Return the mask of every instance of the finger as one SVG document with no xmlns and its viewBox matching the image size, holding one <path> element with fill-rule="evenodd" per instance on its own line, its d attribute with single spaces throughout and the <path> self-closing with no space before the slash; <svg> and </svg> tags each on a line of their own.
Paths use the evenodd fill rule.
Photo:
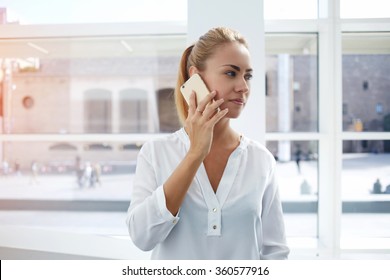
<svg viewBox="0 0 390 280">
<path fill-rule="evenodd" d="M 205 110 L 203 111 L 203 115 L 207 117 L 212 117 L 215 113 L 219 111 L 219 107 L 224 101 L 224 99 L 220 99 L 211 103 L 207 104 Z"/>
<path fill-rule="evenodd" d="M 211 93 L 207 94 L 203 100 L 199 102 L 198 106 L 197 107 L 199 111 L 203 112 L 205 109 L 207 104 L 211 102 L 215 96 L 216 95 L 216 91 L 212 91 Z"/>
<path fill-rule="evenodd" d="M 196 96 L 195 91 L 192 91 L 190 95 L 189 103 L 189 107 L 188 111 L 190 115 L 191 115 L 195 114 L 196 108 L 197 107 L 196 104 Z"/>
<path fill-rule="evenodd" d="M 214 125 L 220 121 L 228 112 L 228 108 L 227 108 L 223 110 L 221 110 L 212 117 L 209 121 L 210 121 L 212 125 Z"/>
</svg>

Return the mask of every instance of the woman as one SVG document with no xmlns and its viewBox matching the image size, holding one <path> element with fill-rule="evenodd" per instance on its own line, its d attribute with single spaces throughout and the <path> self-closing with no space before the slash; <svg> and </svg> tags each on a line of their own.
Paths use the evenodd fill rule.
<svg viewBox="0 0 390 280">
<path fill-rule="evenodd" d="M 177 110 L 184 127 L 178 131 L 164 138 L 145 143 L 139 154 L 127 222 L 130 235 L 135 245 L 143 250 L 153 250 L 151 259 L 286 259 L 289 251 L 286 245 L 281 205 L 275 179 L 275 160 L 271 154 L 264 146 L 239 134 L 230 127 L 230 119 L 239 117 L 248 100 L 252 73 L 248 48 L 245 39 L 235 31 L 225 28 L 216 28 L 210 30 L 195 43 L 184 51 L 181 61 L 175 95 Z M 188 106 L 180 92 L 180 86 L 196 72 L 202 77 L 211 92 L 208 96 L 198 103 L 194 91 Z"/>
</svg>

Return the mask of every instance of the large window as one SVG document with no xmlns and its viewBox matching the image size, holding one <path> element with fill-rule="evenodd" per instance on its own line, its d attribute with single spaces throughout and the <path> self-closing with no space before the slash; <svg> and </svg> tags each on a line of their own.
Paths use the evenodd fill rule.
<svg viewBox="0 0 390 280">
<path fill-rule="evenodd" d="M 267 141 L 267 148 L 276 156 L 281 196 L 285 215 L 287 237 L 317 237 L 318 185 L 318 141 L 293 141 L 294 133 L 299 132 L 318 132 L 318 73 L 317 34 L 293 33 L 286 34 L 276 33 L 267 33 L 265 42 L 266 54 L 266 88 L 265 92 L 266 106 L 266 131 L 288 134 L 283 140 Z M 295 227 L 297 223 L 306 225 L 303 227 Z"/>
<path fill-rule="evenodd" d="M 389 244 L 385 242 L 390 236 L 390 150 L 389 140 L 385 136 L 390 130 L 390 79 L 388 74 L 390 70 L 390 38 L 389 33 L 363 33 L 349 32 L 343 33 L 342 42 L 343 54 L 342 58 L 343 80 L 342 100 L 343 104 L 342 113 L 342 127 L 349 137 L 344 139 L 342 147 L 343 151 L 342 162 L 342 190 L 343 212 L 341 222 L 341 247 L 345 249 L 364 249 L 380 245 L 387 248 Z"/>
<path fill-rule="evenodd" d="M 46 1 L 35 1 L 33 6 L 19 4 L 26 1 L 0 1 L 0 111 L 0 228 L 13 227 L 41 229 L 80 234 L 114 236 L 131 245 L 124 222 L 129 201 L 138 150 L 145 141 L 176 130 L 180 125 L 174 109 L 173 92 L 181 53 L 186 45 L 186 1 L 112 1 L 112 10 L 95 0 L 94 13 L 89 13 L 90 6 L 74 1 L 54 1 L 49 8 Z M 311 0 L 289 1 L 272 1 L 264 0 L 265 32 L 265 81 L 264 99 L 254 108 L 265 111 L 264 126 L 253 121 L 253 129 L 263 129 L 264 143 L 277 159 L 277 169 L 291 259 L 340 258 L 390 258 L 389 212 L 390 120 L 389 42 L 390 22 L 388 13 L 382 1 Z M 362 3 L 368 3 L 359 16 L 353 14 Z M 157 5 L 150 13 L 142 12 L 151 5 Z M 139 256 L 135 248 L 133 256 Z"/>
<path fill-rule="evenodd" d="M 49 211 L 46 216 L 64 210 L 81 211 L 79 217 L 87 221 L 88 211 L 126 211 L 130 198 L 131 184 L 138 150 L 147 137 L 133 137 L 111 138 L 86 135 L 113 135 L 170 132 L 180 127 L 174 110 L 173 91 L 180 52 L 185 46 L 185 37 L 180 35 L 71 37 L 0 39 L 1 67 L 1 105 L 0 130 L 4 135 L 20 137 L 14 140 L 0 142 L 0 195 L 3 210 L 10 209 L 25 211 Z M 36 219 L 25 212 L 2 212 L 2 224 L 33 225 Z M 45 224 L 50 228 L 75 228 L 71 223 L 63 223 L 58 220 Z M 106 232 L 127 233 L 122 223 L 120 228 Z M 80 200 L 92 201 L 87 207 L 79 206 Z M 91 228 L 81 226 L 78 231 L 91 232 Z M 44 227 L 44 221 L 35 223 L 35 226 Z M 39 137 L 38 141 L 31 141 L 31 137 Z M 77 134 L 82 136 L 77 139 L 72 137 Z M 15 219 L 9 217 L 16 214 Z"/>
<path fill-rule="evenodd" d="M 2 108 L 3 114 L 2 131 L 9 134 L 22 133 L 52 133 L 56 134 L 95 133 L 156 133 L 160 132 L 158 115 L 164 113 L 159 107 L 159 102 L 164 102 L 167 111 L 174 107 L 172 94 L 169 101 L 161 99 L 158 93 L 163 89 L 174 89 L 180 53 L 185 44 L 185 36 L 124 36 L 117 37 L 52 38 L 44 39 L 25 38 L 14 40 L 0 38 L 0 45 L 3 77 L 2 82 Z M 178 124 L 176 115 L 171 115 L 171 123 Z"/>
<path fill-rule="evenodd" d="M 371 132 L 390 131 L 390 127 L 387 123 L 390 116 L 390 78 L 388 74 L 390 71 L 390 33 L 343 33 L 343 56 L 342 60 L 343 72 L 343 131 L 365 132 Z M 344 147 L 346 152 L 358 150 L 364 152 L 383 152 L 385 147 L 380 147 L 380 142 L 376 145 L 372 145 L 368 142 L 362 142 L 361 146 L 351 147 L 352 143 Z"/>
<path fill-rule="evenodd" d="M 267 132 L 314 132 L 318 131 L 318 69 L 317 44 L 317 34 L 267 34 L 265 43 L 266 49 L 266 128 Z"/>
<path fill-rule="evenodd" d="M 388 76 L 388 33 L 390 26 L 388 19 L 373 20 L 365 19 L 366 26 L 357 21 L 334 21 L 328 17 L 338 17 L 333 10 L 323 9 L 329 1 L 319 1 L 319 17 L 328 20 L 310 21 L 291 20 L 278 22 L 275 17 L 266 22 L 266 88 L 265 92 L 266 112 L 266 134 L 267 146 L 277 159 L 280 172 L 280 187 L 288 235 L 293 251 L 313 246 L 320 257 L 328 254 L 320 248 L 331 246 L 340 249 L 338 256 L 344 258 L 389 258 L 389 201 L 387 193 L 389 158 L 385 148 L 390 137 L 385 124 L 390 104 Z M 301 154 L 312 154 L 313 150 L 316 157 L 309 157 L 300 162 L 300 174 L 296 160 L 297 148 L 302 150 Z M 310 236 L 318 236 L 317 244 L 310 243 Z M 373 17 L 369 11 L 363 17 L 368 18 Z M 341 17 L 349 17 L 342 13 Z M 287 16 L 282 19 L 292 18 Z"/>
</svg>

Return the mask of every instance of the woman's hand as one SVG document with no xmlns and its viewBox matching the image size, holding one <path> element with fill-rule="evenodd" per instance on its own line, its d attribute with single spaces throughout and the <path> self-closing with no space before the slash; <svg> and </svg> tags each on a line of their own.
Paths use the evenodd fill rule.
<svg viewBox="0 0 390 280">
<path fill-rule="evenodd" d="M 227 113 L 229 109 L 219 110 L 219 106 L 223 103 L 223 99 L 213 101 L 217 91 L 213 91 L 205 97 L 202 101 L 197 104 L 195 92 L 192 92 L 190 98 L 188 116 L 185 123 L 185 127 L 191 143 L 189 153 L 201 158 L 202 161 L 208 154 L 210 150 L 213 138 L 213 131 L 214 127 Z"/>
<path fill-rule="evenodd" d="M 216 101 L 212 101 L 216 94 L 214 90 L 196 106 L 196 97 L 195 92 L 192 92 L 190 99 L 188 116 L 185 123 L 185 128 L 190 140 L 190 148 L 185 157 L 176 168 L 164 184 L 164 191 L 167 209 L 174 215 L 177 215 L 190 185 L 194 178 L 199 167 L 210 150 L 213 137 L 213 131 L 215 124 L 223 118 L 227 114 L 227 109 L 221 111 L 217 108 L 223 103 L 222 99 Z"/>
</svg>

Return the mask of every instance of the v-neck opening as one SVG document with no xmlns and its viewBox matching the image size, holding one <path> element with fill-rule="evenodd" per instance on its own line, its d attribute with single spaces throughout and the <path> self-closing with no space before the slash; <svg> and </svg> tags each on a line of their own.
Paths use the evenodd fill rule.
<svg viewBox="0 0 390 280">
<path fill-rule="evenodd" d="M 195 179 L 199 186 L 202 192 L 205 199 L 206 203 L 210 208 L 211 204 L 215 205 L 218 204 L 221 208 L 225 201 L 233 185 L 236 176 L 238 172 L 242 151 L 246 148 L 247 144 L 247 140 L 245 136 L 241 135 L 239 144 L 232 152 L 229 157 L 217 189 L 215 193 L 208 176 L 206 170 L 204 163 L 202 162 L 195 176 Z M 184 128 L 181 128 L 178 132 L 179 136 L 182 140 L 188 150 L 190 146 L 190 141 L 188 136 Z"/>
<path fill-rule="evenodd" d="M 240 148 L 242 140 L 242 135 L 240 135 L 238 144 L 232 151 L 229 155 L 227 159 L 226 163 L 223 170 L 222 175 L 218 182 L 218 184 L 216 190 L 214 190 L 214 188 L 212 184 L 204 162 L 203 160 L 202 164 L 207 178 L 210 186 L 214 193 L 217 194 L 219 188 L 222 182 L 226 172 L 227 167 L 229 166 L 229 162 L 232 157 L 233 154 L 239 151 L 236 151 Z"/>
<path fill-rule="evenodd" d="M 218 183 L 218 185 L 215 191 L 214 192 L 214 187 L 213 187 L 210 179 L 205 165 L 203 161 L 201 164 L 201 166 L 204 170 L 205 175 L 207 179 L 209 186 L 216 196 L 217 196 L 218 191 L 220 188 L 220 187 L 224 181 L 224 177 L 226 177 L 227 170 L 229 167 L 230 166 L 229 163 L 230 162 L 233 155 L 236 151 L 240 145 L 240 143 L 230 154 L 228 158 L 220 179 Z"/>
<path fill-rule="evenodd" d="M 249 143 L 246 138 L 242 136 L 240 140 L 240 144 L 235 148 L 229 156 L 216 192 L 214 192 L 203 162 L 202 162 L 197 171 L 194 180 L 196 182 L 196 186 L 200 189 L 205 203 L 207 207 L 207 231 L 205 234 L 210 237 L 222 235 L 222 215 L 224 204 L 236 180 L 239 170 L 243 153 Z M 190 141 L 183 127 L 178 133 L 179 136 L 185 146 L 187 152 L 190 146 Z"/>
<path fill-rule="evenodd" d="M 224 203 L 232 187 L 237 173 L 239 168 L 240 158 L 242 147 L 242 140 L 240 143 L 232 152 L 229 157 L 218 185 L 218 186 L 215 192 L 213 188 L 210 180 L 207 173 L 206 168 L 203 162 L 200 166 L 196 176 L 198 182 L 207 201 L 210 199 L 212 200 L 216 200 L 221 208 Z"/>
</svg>

